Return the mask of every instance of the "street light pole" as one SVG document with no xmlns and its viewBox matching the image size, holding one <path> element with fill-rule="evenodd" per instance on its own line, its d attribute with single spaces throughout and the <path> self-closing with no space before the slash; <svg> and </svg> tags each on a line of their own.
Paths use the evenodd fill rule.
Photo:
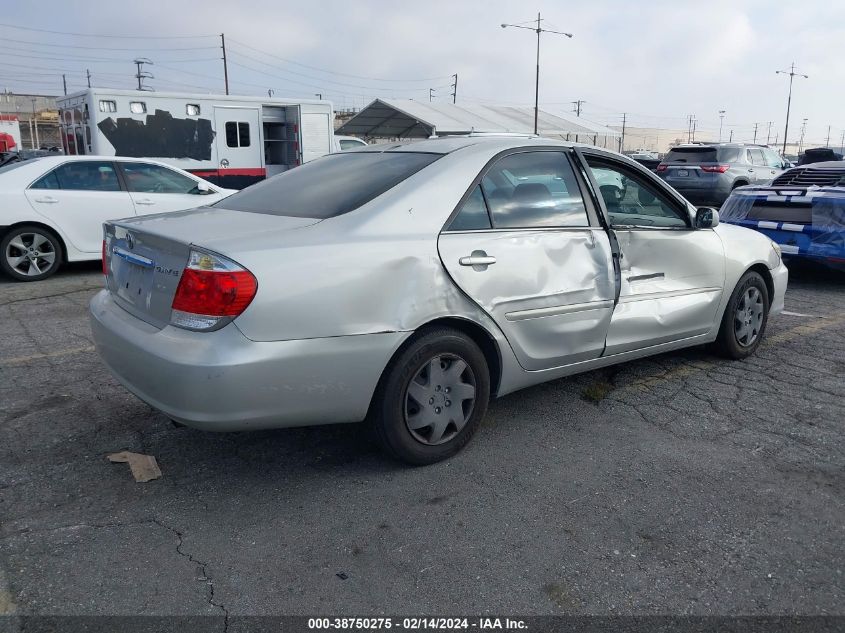
<svg viewBox="0 0 845 633">
<path fill-rule="evenodd" d="M 795 63 L 793 62 L 788 72 L 779 70 L 775 73 L 789 75 L 789 86 L 787 110 L 782 152 L 785 156 L 786 151 L 787 139 L 791 101 L 793 79 L 796 75 L 804 78 L 808 78 L 808 76 L 795 72 Z"/>
<path fill-rule="evenodd" d="M 537 35 L 536 64 L 535 83 L 534 127 L 534 135 L 538 134 L 538 113 L 539 91 L 540 55 L 540 37 L 541 33 L 552 33 L 567 36 L 565 37 L 572 38 L 574 34 L 545 29 L 541 27 L 542 20 L 541 15 L 538 11 L 536 22 L 536 28 L 523 25 L 502 23 L 501 26 L 503 29 L 508 27 L 525 29 L 535 31 Z"/>
<path fill-rule="evenodd" d="M 723 121 L 726 110 L 719 110 L 720 121 L 719 138 L 719 142 L 723 141 L 722 140 L 722 133 Z"/>
</svg>

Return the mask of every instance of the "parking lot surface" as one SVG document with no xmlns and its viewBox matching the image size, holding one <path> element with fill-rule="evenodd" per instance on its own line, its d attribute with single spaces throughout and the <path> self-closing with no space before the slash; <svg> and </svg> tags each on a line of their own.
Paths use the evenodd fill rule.
<svg viewBox="0 0 845 633">
<path fill-rule="evenodd" d="M 485 425 L 463 453 L 436 466 L 411 469 L 383 457 L 358 425 L 215 435 L 176 426 L 124 390 L 102 365 L 92 347 L 86 303 L 102 285 L 98 264 L 75 266 L 42 283 L 0 285 L 0 614 L 359 614 L 811 614 L 845 614 L 845 507 L 845 275 L 814 269 L 793 269 L 785 314 L 772 319 L 759 354 L 742 362 L 725 361 L 697 347 L 530 388 L 492 403 Z M 156 456 L 164 476 L 148 483 L 135 483 L 126 465 L 109 463 L 105 455 L 122 449 Z"/>
</svg>

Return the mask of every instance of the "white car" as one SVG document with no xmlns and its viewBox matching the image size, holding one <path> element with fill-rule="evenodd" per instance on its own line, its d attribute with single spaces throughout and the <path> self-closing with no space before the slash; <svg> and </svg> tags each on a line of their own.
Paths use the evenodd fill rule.
<svg viewBox="0 0 845 633">
<path fill-rule="evenodd" d="M 351 136 L 343 136 L 335 135 L 336 151 L 345 151 L 354 149 L 358 149 L 368 146 L 367 142 L 357 137 Z"/>
<path fill-rule="evenodd" d="M 52 156 L 14 163 L 0 168 L 0 269 L 15 280 L 36 281 L 50 276 L 65 262 L 102 259 L 102 224 L 110 220 L 187 209 L 213 203 L 235 192 L 221 188 L 187 172 L 153 160 L 121 157 L 81 156 Z"/>
</svg>

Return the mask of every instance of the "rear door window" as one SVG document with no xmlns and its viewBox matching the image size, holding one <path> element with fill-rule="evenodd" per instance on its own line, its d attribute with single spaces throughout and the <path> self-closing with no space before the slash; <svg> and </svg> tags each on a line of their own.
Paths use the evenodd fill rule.
<svg viewBox="0 0 845 633">
<path fill-rule="evenodd" d="M 767 162 L 762 150 L 759 148 L 752 148 L 748 150 L 751 160 L 752 164 L 759 166 L 766 166 Z"/>
<path fill-rule="evenodd" d="M 493 165 L 482 180 L 481 186 L 488 205 L 494 228 L 581 227 L 590 226 L 586 208 L 567 154 L 559 151 L 533 151 L 513 154 L 504 157 Z"/>
<path fill-rule="evenodd" d="M 234 210 L 275 215 L 324 219 L 347 213 L 356 209 L 392 188 L 440 158 L 440 154 L 416 152 L 353 152 L 328 155 L 253 185 L 214 205 Z"/>
<path fill-rule="evenodd" d="M 30 188 L 37 189 L 52 189 L 98 191 L 121 191 L 120 185 L 113 163 L 102 161 L 77 161 L 63 164 L 44 176 L 33 184 Z"/>
</svg>

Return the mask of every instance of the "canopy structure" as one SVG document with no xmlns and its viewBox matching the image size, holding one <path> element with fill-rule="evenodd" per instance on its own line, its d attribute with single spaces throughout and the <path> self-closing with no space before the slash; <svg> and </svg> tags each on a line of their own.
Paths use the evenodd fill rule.
<svg viewBox="0 0 845 633">
<path fill-rule="evenodd" d="M 337 129 L 336 134 L 350 134 L 370 138 L 426 138 L 433 135 L 437 136 L 475 133 L 520 133 L 531 134 L 534 130 L 534 107 L 483 105 L 459 105 L 448 103 L 390 99 L 376 99 Z M 540 135 L 566 138 L 578 136 L 583 141 L 592 140 L 596 137 L 619 137 L 619 131 L 577 117 L 550 113 L 540 110 L 538 118 L 538 131 Z"/>
</svg>

